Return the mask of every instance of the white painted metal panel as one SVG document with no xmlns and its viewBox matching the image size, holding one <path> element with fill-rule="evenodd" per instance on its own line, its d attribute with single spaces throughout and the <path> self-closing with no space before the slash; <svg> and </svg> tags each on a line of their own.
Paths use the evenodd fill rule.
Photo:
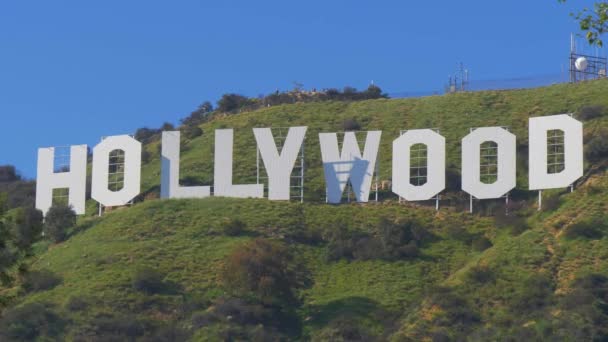
<svg viewBox="0 0 608 342">
<path fill-rule="evenodd" d="M 247 184 L 233 185 L 233 129 L 217 129 L 215 133 L 214 191 L 214 196 L 245 198 L 262 198 L 264 193 L 264 188 L 263 184 Z"/>
<path fill-rule="evenodd" d="M 345 132 L 343 141 L 342 152 L 339 151 L 337 133 L 320 133 L 319 135 L 322 158 L 324 168 L 327 191 L 327 199 L 329 203 L 340 203 L 342 194 L 349 179 L 352 185 L 358 202 L 368 202 L 374 173 L 381 136 L 382 131 L 368 131 L 362 157 L 354 132 Z"/>
<path fill-rule="evenodd" d="M 566 114 L 529 118 L 529 190 L 537 190 L 568 187 L 583 175 L 583 124 L 579 121 Z M 558 173 L 549 174 L 547 168 L 547 132 L 551 130 L 560 130 L 564 132 L 564 156 L 565 166 L 564 170 Z"/>
<path fill-rule="evenodd" d="M 515 135 L 500 127 L 485 127 L 483 128 L 478 128 L 462 139 L 462 190 L 479 199 L 487 199 L 500 198 L 516 186 L 516 139 Z M 490 141 L 497 143 L 497 181 L 491 184 L 481 183 L 480 166 L 480 150 L 481 144 Z"/>
<path fill-rule="evenodd" d="M 393 141 L 392 191 L 396 194 L 408 201 L 413 201 L 430 200 L 445 189 L 445 138 L 431 129 L 419 129 L 417 130 L 409 130 Z M 427 182 L 422 185 L 414 185 L 410 183 L 410 153 L 411 147 L 416 144 L 424 144 L 427 148 Z"/>
<path fill-rule="evenodd" d="M 79 215 L 85 214 L 87 155 L 87 145 L 75 145 L 70 147 L 70 172 L 54 173 L 54 159 L 55 149 L 51 147 L 38 149 L 38 157 L 36 187 L 36 208 L 46 214 L 52 205 L 53 195 L 53 189 L 62 188 L 69 188 L 68 204 L 72 206 L 74 211 Z"/>
<path fill-rule="evenodd" d="M 180 131 L 163 131 L 162 136 L 161 161 L 161 198 L 204 198 L 210 196 L 211 186 L 180 186 L 179 182 L 180 168 Z"/>
<path fill-rule="evenodd" d="M 271 200 L 290 200 L 291 174 L 300 151 L 306 134 L 307 127 L 290 127 L 288 133 L 280 154 L 278 150 L 270 128 L 255 128 L 253 129 L 257 144 L 259 150 L 268 176 L 268 198 Z"/>
<path fill-rule="evenodd" d="M 121 135 L 104 138 L 93 150 L 92 191 L 91 197 L 104 206 L 119 206 L 127 204 L 140 193 L 141 165 L 141 157 L 142 147 L 140 142 L 128 135 Z M 120 150 L 124 151 L 124 184 L 122 189 L 118 191 L 112 191 L 108 188 L 109 168 L 109 162 L 110 152 L 116 150 Z"/>
</svg>

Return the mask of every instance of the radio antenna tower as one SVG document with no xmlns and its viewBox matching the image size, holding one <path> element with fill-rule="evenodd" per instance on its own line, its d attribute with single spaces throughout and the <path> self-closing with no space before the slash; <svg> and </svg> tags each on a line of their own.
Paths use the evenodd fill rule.
<svg viewBox="0 0 608 342">
<path fill-rule="evenodd" d="M 468 90 L 469 80 L 469 73 L 468 69 L 465 69 L 464 65 L 461 61 L 458 66 L 457 72 L 453 76 L 449 76 L 448 83 L 446 89 L 446 93 L 450 93 L 463 92 Z"/>
<path fill-rule="evenodd" d="M 574 83 L 601 78 L 605 78 L 607 74 L 608 59 L 604 57 L 600 57 L 599 50 L 595 49 L 595 56 L 577 51 L 576 41 L 574 35 L 571 33 L 571 42 L 569 62 L 569 82 Z"/>
<path fill-rule="evenodd" d="M 574 35 L 575 34 L 571 33 L 571 47 L 570 52 L 571 54 L 575 54 L 576 52 L 576 47 Z"/>
</svg>

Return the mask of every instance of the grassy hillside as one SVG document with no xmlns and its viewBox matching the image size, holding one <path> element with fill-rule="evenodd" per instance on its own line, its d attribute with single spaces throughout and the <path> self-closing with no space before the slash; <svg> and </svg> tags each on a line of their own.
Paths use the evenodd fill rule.
<svg viewBox="0 0 608 342">
<path fill-rule="evenodd" d="M 1 327 L 14 330 L 16 321 L 41 327 L 33 338 L 80 340 L 277 340 L 362 341 L 377 340 L 410 341 L 489 340 L 595 340 L 608 339 L 608 159 L 597 153 L 586 164 L 586 174 L 574 191 L 546 191 L 544 210 L 537 212 L 534 193 L 526 191 L 527 121 L 530 116 L 577 112 L 586 106 L 608 106 L 608 80 L 574 85 L 559 85 L 539 89 L 469 93 L 415 99 L 295 104 L 221 117 L 201 126 L 204 135 L 182 144 L 182 179 L 201 184 L 213 184 L 213 128 L 235 128 L 235 182 L 255 182 L 255 143 L 251 127 L 309 126 L 306 142 L 306 204 L 217 198 L 198 200 L 155 200 L 160 174 L 158 141 L 145 146 L 153 157 L 143 168 L 142 187 L 148 199 L 129 208 L 111 212 L 99 217 L 83 217 L 67 241 L 59 244 L 39 243 L 31 260 L 31 271 L 48 270 L 61 279 L 59 284 L 28 291 L 18 284 L 2 292 L 13 297 L 13 306 L 7 309 Z M 478 210 L 473 216 L 463 209 L 468 200 L 453 181 L 445 194 L 441 209 L 399 203 L 394 195 L 384 192 L 381 203 L 324 205 L 324 187 L 317 132 L 340 131 L 345 119 L 356 119 L 364 130 L 383 130 L 380 160 L 380 179 L 390 179 L 391 143 L 401 129 L 437 127 L 448 141 L 448 163 L 451 174 L 458 175 L 460 155 L 459 142 L 472 127 L 506 125 L 518 136 L 518 186 L 507 216 L 502 201 L 476 202 Z M 306 279 L 293 288 L 294 299 L 268 303 L 252 294 L 238 295 L 226 281 L 225 270 L 233 255 L 253 241 L 261 239 L 276 241 L 288 247 L 296 269 Z M 144 267 L 155 270 L 162 277 L 163 289 L 156 291 L 139 291 L 133 280 Z M 587 142 L 608 129 L 608 114 L 600 110 L 595 118 L 584 122 Z M 230 222 L 241 221 L 246 226 L 235 232 L 226 229 Z M 394 256 L 380 253 L 388 244 L 396 248 Z M 387 233 L 387 226 L 393 227 L 398 234 Z"/>
</svg>

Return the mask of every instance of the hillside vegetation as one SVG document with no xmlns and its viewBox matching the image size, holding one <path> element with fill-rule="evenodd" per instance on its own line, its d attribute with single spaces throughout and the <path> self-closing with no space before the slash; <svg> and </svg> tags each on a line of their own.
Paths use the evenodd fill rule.
<svg viewBox="0 0 608 342">
<path fill-rule="evenodd" d="M 308 126 L 306 149 L 305 203 L 223 198 L 158 200 L 160 176 L 159 141 L 154 139 L 144 146 L 149 155 L 142 174 L 142 195 L 137 204 L 96 217 L 96 203 L 88 203 L 88 215 L 82 218 L 64 243 L 38 242 L 28 262 L 30 272 L 1 293 L 10 300 L 0 322 L 1 340 L 147 341 L 298 340 L 331 341 L 457 341 L 608 340 L 608 80 L 573 85 L 565 84 L 538 89 L 465 93 L 414 99 L 383 99 L 354 102 L 318 102 L 283 105 L 232 115 L 218 115 L 200 126 L 203 135 L 182 141 L 181 178 L 185 184 L 213 184 L 213 129 L 235 128 L 234 183 L 256 183 L 256 153 L 252 127 Z M 383 130 L 379 159 L 381 180 L 390 180 L 392 143 L 402 129 L 437 128 L 447 139 L 448 188 L 442 195 L 440 210 L 435 212 L 434 203 L 401 203 L 389 190 L 382 190 L 379 203 L 328 205 L 324 203 L 324 183 L 317 133 L 343 131 L 344 121 L 357 122 L 363 130 Z M 544 191 L 544 210 L 536 211 L 536 192 L 527 191 L 527 123 L 529 117 L 574 112 L 585 124 L 586 173 L 573 190 Z M 518 184 L 507 207 L 502 200 L 475 201 L 475 214 L 467 213 L 468 196 L 459 190 L 460 141 L 472 127 L 507 126 L 518 138 Z"/>
</svg>

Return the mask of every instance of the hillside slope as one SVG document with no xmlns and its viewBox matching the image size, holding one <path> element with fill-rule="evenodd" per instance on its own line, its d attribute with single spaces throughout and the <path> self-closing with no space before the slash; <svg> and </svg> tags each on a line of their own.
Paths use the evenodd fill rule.
<svg viewBox="0 0 608 342">
<path fill-rule="evenodd" d="M 599 340 L 608 338 L 608 177 L 606 154 L 596 153 L 586 164 L 586 174 L 574 191 L 546 191 L 544 210 L 537 212 L 534 193 L 526 191 L 527 120 L 531 116 L 578 112 L 585 106 L 608 106 L 608 81 L 516 91 L 467 93 L 416 99 L 294 104 L 217 118 L 201 126 L 204 135 L 182 144 L 182 178 L 190 183 L 211 184 L 213 172 L 213 128 L 235 128 L 235 182 L 256 182 L 255 142 L 250 128 L 307 125 L 305 203 L 211 198 L 200 200 L 156 200 L 160 170 L 157 141 L 145 146 L 152 156 L 143 169 L 142 185 L 146 200 L 126 209 L 113 211 L 101 217 L 84 217 L 66 242 L 55 245 L 40 242 L 31 261 L 31 270 L 48 270 L 62 278 L 61 283 L 42 291 L 26 291 L 18 286 L 2 291 L 14 296 L 14 306 L 5 312 L 5 317 L 28 317 L 22 311 L 41 303 L 47 313 L 34 324 L 52 327 L 39 330 L 33 338 L 48 337 L 71 340 L 323 340 L 327 341 L 412 340 L 446 341 L 453 340 Z M 364 130 L 383 130 L 380 160 L 380 179 L 390 179 L 391 143 L 401 129 L 437 127 L 448 141 L 449 174 L 458 176 L 460 154 L 459 143 L 472 126 L 508 126 L 518 137 L 518 190 L 512 193 L 512 204 L 506 209 L 501 201 L 480 201 L 473 216 L 465 210 L 468 198 L 457 189 L 457 181 L 451 181 L 438 212 L 434 207 L 400 203 L 386 190 L 380 203 L 324 205 L 324 186 L 317 132 L 340 131 L 345 119 L 356 119 Z M 306 279 L 294 289 L 294 300 L 269 303 L 250 295 L 237 296 L 223 275 L 232 255 L 252 241 L 261 239 L 276 240 L 287 246 Z M 132 281 L 142 266 L 158 271 L 166 288 L 152 293 L 138 290 Z M 587 142 L 608 129 L 608 114 L 602 111 L 584 124 Z M 229 222 L 245 222 L 239 231 L 227 231 Z M 0 323 L 4 329 L 14 328 L 6 318 Z"/>
</svg>

